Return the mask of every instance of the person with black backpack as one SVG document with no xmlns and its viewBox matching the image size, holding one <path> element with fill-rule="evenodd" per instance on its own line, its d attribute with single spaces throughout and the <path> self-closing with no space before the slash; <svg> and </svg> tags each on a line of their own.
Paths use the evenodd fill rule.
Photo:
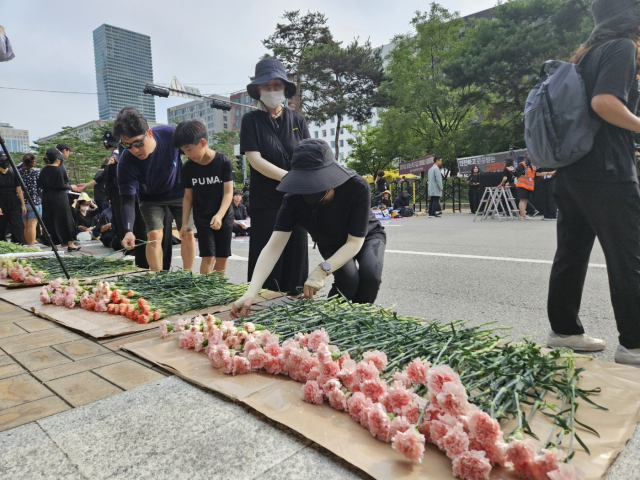
<svg viewBox="0 0 640 480">
<path fill-rule="evenodd" d="M 640 58 L 637 51 L 640 38 L 640 3 L 635 0 L 595 0 L 591 6 L 596 25 L 589 39 L 579 49 L 571 61 L 579 65 L 589 104 L 590 116 L 600 123 L 590 151 L 576 162 L 557 169 L 554 194 L 559 210 L 557 229 L 558 244 L 550 278 L 548 301 L 548 314 L 552 329 L 546 343 L 551 347 L 570 347 L 577 350 L 597 351 L 606 348 L 606 341 L 587 336 L 579 317 L 580 304 L 590 256 L 596 237 L 602 247 L 606 260 L 612 304 L 619 334 L 619 345 L 615 353 L 615 362 L 640 366 L 640 192 L 635 165 L 634 133 L 640 133 L 640 119 L 636 117 L 639 95 Z"/>
</svg>

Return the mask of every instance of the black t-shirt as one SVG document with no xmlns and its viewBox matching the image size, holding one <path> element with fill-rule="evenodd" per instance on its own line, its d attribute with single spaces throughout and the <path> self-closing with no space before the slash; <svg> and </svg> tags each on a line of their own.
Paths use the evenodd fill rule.
<svg viewBox="0 0 640 480">
<path fill-rule="evenodd" d="M 469 187 L 472 188 L 479 188 L 479 185 L 475 185 L 480 183 L 479 175 L 475 174 L 474 176 L 473 174 L 468 177 Z"/>
<path fill-rule="evenodd" d="M 371 210 L 370 205 L 370 188 L 368 182 L 363 178 L 357 175 L 335 189 L 333 198 L 329 203 L 312 206 L 306 203 L 301 195 L 286 195 L 278 214 L 274 231 L 291 232 L 297 224 L 302 226 L 320 246 L 341 246 L 345 244 L 349 235 L 360 238 L 376 236 L 386 239 L 386 235 L 384 229 Z"/>
<path fill-rule="evenodd" d="M 106 200 L 106 193 L 105 184 L 106 178 L 104 169 L 99 169 L 95 174 L 93 178 L 96 182 L 96 185 L 94 187 L 94 196 L 95 200 Z"/>
<path fill-rule="evenodd" d="M 637 47 L 634 41 L 629 39 L 618 39 L 595 46 L 593 51 L 588 53 L 581 66 L 582 74 L 590 103 L 594 96 L 602 94 L 614 95 L 625 104 L 635 116 L 638 107 L 639 87 L 635 64 L 637 56 Z M 584 157 L 570 166 L 558 169 L 558 176 L 566 176 L 602 182 L 638 182 L 635 163 L 634 133 L 601 120 L 601 127 L 595 139 L 593 149 Z M 599 118 L 596 113 L 592 111 L 592 117 Z"/>
<path fill-rule="evenodd" d="M 392 204 L 391 200 L 389 199 L 382 198 L 380 201 L 380 204 L 388 208 L 391 208 Z"/>
<path fill-rule="evenodd" d="M 385 177 L 380 177 L 376 182 L 377 187 L 377 191 L 381 193 L 387 190 L 389 190 L 389 185 Z"/>
<path fill-rule="evenodd" d="M 16 187 L 19 186 L 19 183 L 13 172 L 10 167 L 4 174 L 0 173 L 0 196 L 16 196 Z"/>
<path fill-rule="evenodd" d="M 243 203 L 238 203 L 237 207 L 233 201 L 231 205 L 232 206 L 231 210 L 233 210 L 233 219 L 236 220 L 245 220 L 248 216 L 248 214 L 246 208 Z"/>
<path fill-rule="evenodd" d="M 208 165 L 201 165 L 188 159 L 183 165 L 181 175 L 182 187 L 193 189 L 193 214 L 196 225 L 208 226 L 213 218 L 219 211 L 224 194 L 224 183 L 235 180 L 235 175 L 231 160 L 225 155 L 218 152 Z M 223 219 L 223 224 L 227 225 L 233 222 L 233 213 L 230 207 Z"/>
<path fill-rule="evenodd" d="M 394 201 L 393 206 L 394 210 L 400 209 L 404 207 L 408 207 L 409 205 L 409 199 L 408 197 L 404 197 L 400 194 Z"/>
<path fill-rule="evenodd" d="M 297 144 L 302 140 L 310 137 L 306 122 L 303 116 L 297 112 L 285 107 L 277 122 L 273 120 L 267 112 L 256 110 L 243 115 L 240 137 L 240 150 L 242 154 L 249 151 L 259 152 L 263 158 L 278 167 L 290 171 L 290 159 Z M 263 208 L 268 209 L 278 209 L 282 203 L 284 193 L 277 191 L 278 181 L 267 177 L 251 167 L 251 208 L 255 210 Z"/>
<path fill-rule="evenodd" d="M 507 179 L 506 184 L 508 184 L 510 186 L 514 186 L 514 176 L 512 171 L 510 171 L 506 166 L 503 171 L 503 178 L 506 177 Z"/>
</svg>

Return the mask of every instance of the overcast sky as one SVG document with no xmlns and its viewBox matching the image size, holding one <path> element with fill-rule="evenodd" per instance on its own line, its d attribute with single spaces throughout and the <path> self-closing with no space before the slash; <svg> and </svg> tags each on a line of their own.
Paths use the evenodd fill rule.
<svg viewBox="0 0 640 480">
<path fill-rule="evenodd" d="M 92 30 L 105 23 L 151 36 L 154 82 L 168 84 L 174 75 L 185 85 L 197 86 L 204 93 L 227 94 L 245 87 L 258 59 L 266 52 L 260 41 L 270 35 L 285 10 L 320 11 L 328 17 L 329 27 L 338 40 L 349 41 L 356 37 L 369 38 L 375 47 L 388 43 L 393 36 L 410 30 L 410 21 L 415 11 L 428 9 L 429 2 L 412 0 L 329 0 L 319 1 L 299 0 L 295 2 L 279 0 L 182 0 L 112 0 L 100 2 L 93 0 L 0 0 L 0 25 L 4 26 L 17 56 L 14 60 L 0 64 L 0 87 L 96 93 L 96 85 Z M 29 131 L 31 140 L 57 132 L 64 126 L 75 126 L 98 118 L 97 95 L 87 95 L 23 91 L 0 88 L 0 121 Z M 441 0 L 441 5 L 466 15 L 494 6 L 497 0 Z M 166 108 L 186 101 L 178 98 L 157 99 L 156 104 L 157 121 L 166 123 Z"/>
</svg>

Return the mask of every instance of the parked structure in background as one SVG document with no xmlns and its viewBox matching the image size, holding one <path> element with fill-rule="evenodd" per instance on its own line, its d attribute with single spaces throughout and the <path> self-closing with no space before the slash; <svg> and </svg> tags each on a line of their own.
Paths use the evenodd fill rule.
<svg viewBox="0 0 640 480">
<path fill-rule="evenodd" d="M 233 130 L 232 123 L 234 108 L 232 107 L 230 111 L 225 111 L 213 108 L 211 108 L 211 99 L 207 100 L 195 100 L 176 106 L 167 109 L 167 119 L 169 125 L 175 125 L 181 121 L 190 120 L 199 120 L 207 126 L 209 137 L 209 143 L 211 143 L 213 133 L 225 130 Z M 212 95 L 211 98 L 226 102 L 230 102 L 230 98 L 220 95 Z"/>
<path fill-rule="evenodd" d="M 76 127 L 72 130 L 72 134 L 76 135 L 84 142 L 88 142 L 92 135 L 93 128 L 100 127 L 106 125 L 109 121 L 113 121 L 113 119 L 109 120 L 93 120 L 82 124 Z M 56 132 L 56 133 L 37 139 L 40 141 L 46 141 L 53 140 L 59 137 L 61 132 Z M 165 124 L 150 121 L 148 126 L 152 127 Z"/>
<path fill-rule="evenodd" d="M 247 106 L 254 106 L 256 104 L 245 89 L 230 94 L 230 101 L 233 105 L 233 106 L 230 112 L 230 130 L 240 130 L 242 116 L 253 109 Z"/>
<path fill-rule="evenodd" d="M 22 152 L 24 153 L 29 152 L 29 146 L 30 142 L 29 137 L 29 130 L 17 129 L 13 127 L 8 123 L 0 123 L 0 135 L 5 139 L 7 147 L 11 152 Z"/>
<path fill-rule="evenodd" d="M 144 86 L 148 83 L 153 83 L 153 75 L 151 45 L 151 40 L 149 36 L 109 25 L 104 24 L 93 31 L 94 50 L 97 86 L 100 119 L 114 119 L 119 111 L 126 106 L 134 106 L 144 115 L 149 122 L 155 122 L 156 118 L 154 97 L 142 93 Z"/>
</svg>

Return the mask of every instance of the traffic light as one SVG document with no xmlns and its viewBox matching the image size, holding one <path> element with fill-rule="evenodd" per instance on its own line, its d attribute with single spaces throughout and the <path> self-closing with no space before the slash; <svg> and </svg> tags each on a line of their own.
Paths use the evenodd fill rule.
<svg viewBox="0 0 640 480">
<path fill-rule="evenodd" d="M 229 103 L 218 100 L 212 100 L 210 107 L 214 109 L 218 109 L 224 111 L 229 111 L 231 110 L 231 106 Z"/>
<path fill-rule="evenodd" d="M 146 94 L 165 98 L 169 97 L 169 91 L 165 89 L 148 85 L 146 85 L 143 90 L 143 94 Z"/>
</svg>

